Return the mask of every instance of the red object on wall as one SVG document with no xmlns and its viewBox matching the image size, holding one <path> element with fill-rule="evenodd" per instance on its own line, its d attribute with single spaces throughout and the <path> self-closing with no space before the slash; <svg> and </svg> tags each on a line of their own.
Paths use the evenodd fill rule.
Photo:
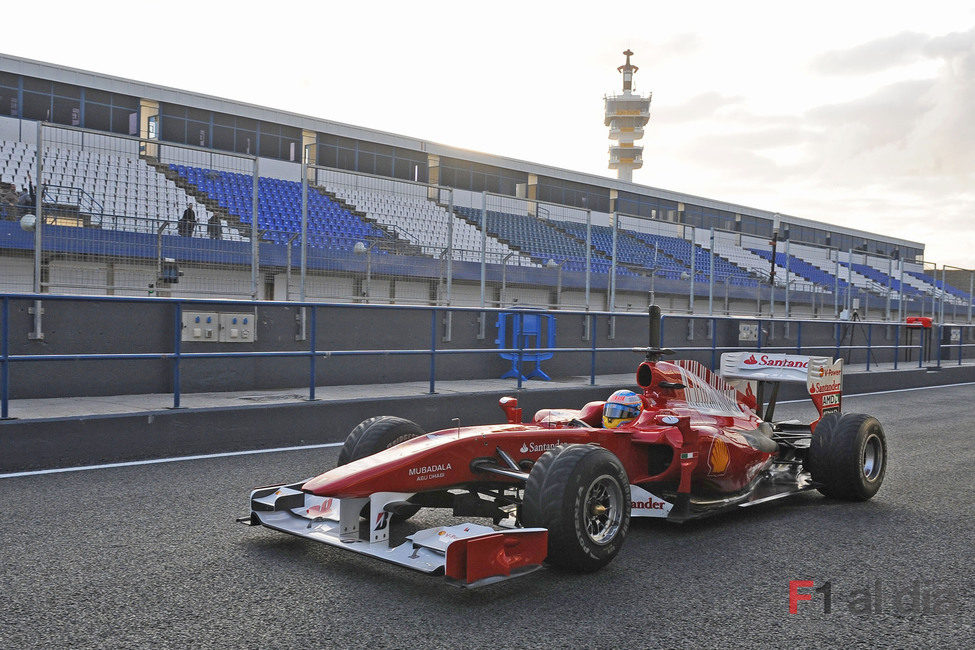
<svg viewBox="0 0 975 650">
<path fill-rule="evenodd" d="M 909 327 L 928 328 L 932 327 L 932 317 L 914 316 L 910 316 L 905 319 L 905 324 Z"/>
</svg>

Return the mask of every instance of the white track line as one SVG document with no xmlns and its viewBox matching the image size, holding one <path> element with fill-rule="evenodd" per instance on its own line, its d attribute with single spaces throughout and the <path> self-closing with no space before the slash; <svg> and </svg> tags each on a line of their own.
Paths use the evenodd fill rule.
<svg viewBox="0 0 975 650">
<path fill-rule="evenodd" d="M 146 465 L 236 456 L 316 449 L 343 446 L 343 442 L 299 446 L 217 453 L 114 463 L 95 465 L 29 471 L 0 474 L 0 479 L 23 477 L 48 474 L 94 470 Z M 869 392 L 843 396 L 844 400 L 856 397 L 943 388 L 950 388 L 958 386 L 975 385 L 975 381 L 966 383 L 940 385 Z M 785 404 L 805 402 L 806 399 L 778 401 L 778 404 Z"/>
<path fill-rule="evenodd" d="M 0 474 L 0 479 L 59 473 L 137 466 L 195 460 L 270 453 L 286 451 L 306 450 L 342 446 L 344 442 L 266 449 L 238 451 L 154 459 L 62 468 L 28 471 Z"/>
</svg>

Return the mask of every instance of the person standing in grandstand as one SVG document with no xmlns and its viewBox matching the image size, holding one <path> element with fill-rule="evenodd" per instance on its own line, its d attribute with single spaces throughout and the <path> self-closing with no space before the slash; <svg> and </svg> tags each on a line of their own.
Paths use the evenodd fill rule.
<svg viewBox="0 0 975 650">
<path fill-rule="evenodd" d="M 184 211 L 178 223 L 178 232 L 180 236 L 188 237 L 192 235 L 196 225 L 196 216 L 193 210 L 192 205 L 188 205 Z"/>
<path fill-rule="evenodd" d="M 18 205 L 20 217 L 33 211 L 36 204 L 36 195 L 30 174 L 28 172 L 28 185 L 24 192 L 19 196 Z"/>
<path fill-rule="evenodd" d="M 217 240 L 221 239 L 221 225 L 219 216 L 214 212 L 207 223 L 208 234 L 211 239 Z"/>
</svg>

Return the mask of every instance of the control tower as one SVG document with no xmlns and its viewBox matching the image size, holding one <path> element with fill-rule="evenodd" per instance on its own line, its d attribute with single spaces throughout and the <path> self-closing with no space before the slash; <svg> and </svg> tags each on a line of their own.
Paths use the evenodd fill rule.
<svg viewBox="0 0 975 650">
<path fill-rule="evenodd" d="M 621 94 L 605 96 L 605 117 L 604 124 L 609 127 L 609 140 L 618 141 L 609 147 L 609 169 L 616 169 L 620 180 L 632 181 L 632 170 L 641 168 L 643 147 L 634 143 L 644 136 L 644 127 L 649 121 L 649 113 L 652 94 L 643 96 L 633 92 L 633 75 L 639 68 L 629 62 L 633 52 L 629 50 L 622 53 L 626 56 L 626 63 L 617 69 L 623 74 L 623 90 Z"/>
</svg>

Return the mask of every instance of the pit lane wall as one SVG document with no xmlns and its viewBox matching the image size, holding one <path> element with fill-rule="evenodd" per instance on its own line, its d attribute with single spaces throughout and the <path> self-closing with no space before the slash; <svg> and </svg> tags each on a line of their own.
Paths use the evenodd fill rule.
<svg viewBox="0 0 975 650">
<path fill-rule="evenodd" d="M 278 354 L 311 349 L 311 309 L 295 303 L 45 296 L 42 304 L 41 339 L 35 335 L 34 301 L 26 297 L 4 298 L 9 316 L 4 322 L 7 356 L 126 354 L 131 358 L 107 360 L 80 357 L 60 360 L 20 360 L 7 363 L 9 399 L 161 393 L 174 392 L 177 374 L 170 355 L 178 348 L 181 353 L 249 353 Z M 438 349 L 434 375 L 436 380 L 473 380 L 502 377 L 513 365 L 496 352 L 498 310 L 435 311 L 420 307 L 353 304 L 315 305 L 315 350 L 342 353 L 317 357 L 313 382 L 318 386 L 379 384 L 430 380 L 430 354 L 397 355 L 386 351 Z M 665 314 L 662 327 L 664 345 L 678 350 L 678 355 L 712 366 L 721 352 L 736 348 L 845 357 L 846 364 L 892 364 L 896 352 L 900 364 L 917 364 L 921 352 L 926 366 L 936 361 L 939 349 L 942 363 L 975 358 L 975 326 L 944 327 L 945 344 L 938 347 L 933 331 L 881 323 L 692 317 L 680 314 Z M 597 352 L 595 374 L 631 373 L 635 358 L 628 348 L 647 345 L 648 319 L 646 313 L 593 314 L 522 311 L 526 314 L 549 314 L 555 319 L 554 357 L 541 362 L 541 369 L 553 378 L 590 374 L 592 347 L 622 349 Z M 308 357 L 256 357 L 182 358 L 178 365 L 178 388 L 186 393 L 309 387 L 311 376 Z M 183 322 L 178 315 L 192 312 L 251 313 L 256 342 L 179 341 Z M 379 351 L 363 356 L 342 356 L 356 350 Z M 535 365 L 526 360 L 521 367 L 526 375 Z M 455 350 L 482 350 L 478 353 L 451 354 Z M 509 323 L 506 345 L 514 347 Z M 595 341 L 588 336 L 590 318 Z M 561 351 L 557 348 L 577 348 L 585 351 Z"/>
<path fill-rule="evenodd" d="M 361 400 L 306 402 L 246 407 L 168 410 L 128 415 L 95 416 L 38 420 L 11 420 L 0 422 L 0 473 L 47 469 L 180 456 L 342 442 L 350 430 L 366 417 L 381 414 L 395 415 L 417 421 L 427 432 L 457 426 L 452 420 L 459 417 L 463 425 L 497 423 L 505 420 L 497 402 L 503 395 L 516 395 L 527 419 L 538 409 L 556 407 L 577 408 L 589 401 L 601 400 L 618 388 L 633 388 L 633 384 L 561 389 L 548 387 L 498 392 L 477 392 L 401 397 L 377 397 L 378 389 L 364 386 Z M 921 369 L 849 373 L 844 376 L 845 394 L 970 382 L 975 382 L 975 365 L 945 366 L 938 372 Z M 804 385 L 783 383 L 779 400 L 808 399 Z M 309 454 L 325 453 L 319 450 L 308 450 Z"/>
</svg>

